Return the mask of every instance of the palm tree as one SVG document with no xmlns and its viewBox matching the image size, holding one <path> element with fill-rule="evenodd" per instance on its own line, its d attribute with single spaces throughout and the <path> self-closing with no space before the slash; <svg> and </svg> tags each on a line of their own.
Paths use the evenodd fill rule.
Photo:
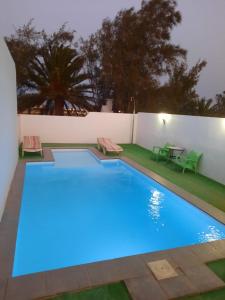
<svg viewBox="0 0 225 300">
<path fill-rule="evenodd" d="M 25 86 L 28 88 L 28 92 L 18 97 L 18 109 L 20 113 L 27 109 L 37 106 L 43 108 L 45 114 L 49 114 L 50 112 L 56 115 L 63 115 L 65 108 L 69 113 L 72 109 L 76 111 L 80 109 L 91 109 L 91 105 L 88 100 L 89 88 L 85 81 L 87 80 L 87 75 L 82 72 L 84 61 L 84 57 L 79 55 L 75 49 L 68 46 L 58 45 L 50 45 L 43 47 L 35 57 L 31 61 L 28 66 L 28 79 Z"/>
</svg>

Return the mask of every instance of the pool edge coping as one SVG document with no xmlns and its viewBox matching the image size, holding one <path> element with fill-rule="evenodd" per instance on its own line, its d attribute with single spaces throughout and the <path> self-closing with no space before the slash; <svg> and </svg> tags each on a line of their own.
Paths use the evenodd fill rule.
<svg viewBox="0 0 225 300">
<path fill-rule="evenodd" d="M 225 258 L 225 240 L 222 240 L 195 245 L 137 255 L 94 263 L 78 266 L 14 277 L 11 276 L 15 247 L 21 200 L 25 171 L 26 162 L 39 162 L 31 159 L 28 159 L 18 162 L 14 177 L 10 189 L 2 221 L 0 224 L 0 261 L 2 261 L 0 276 L 0 299 L 16 299 L 12 297 L 17 294 L 17 299 L 31 299 L 48 296 L 74 290 L 74 291 L 99 285 L 117 281 L 128 281 L 135 278 L 145 278 L 150 276 L 152 282 L 155 282 L 154 278 L 144 263 L 145 257 L 154 258 L 158 256 L 169 257 L 174 253 L 190 251 L 191 255 L 195 254 L 199 257 L 202 264 L 208 261 Z M 115 157 L 120 159 L 159 183 L 199 208 L 219 221 L 225 224 L 225 213 L 195 196 L 183 190 L 157 174 L 149 170 L 130 159 L 123 156 Z M 51 149 L 74 149 L 74 147 L 45 147 L 42 162 L 53 162 L 54 158 Z M 81 147 L 79 148 L 91 150 L 100 160 L 114 159 L 106 156 L 101 153 L 94 147 Z M 212 252 L 206 260 L 206 256 L 201 258 L 201 248 Z M 64 282 L 65 286 L 60 288 L 57 283 L 60 280 L 70 279 L 68 284 Z M 165 291 L 165 287 L 162 289 L 161 285 L 156 281 L 157 288 L 163 290 L 163 295 L 169 299 L 169 295 Z M 105 270 L 111 270 L 111 273 L 116 273 L 116 276 L 105 276 Z M 71 283 L 71 277 L 76 276 L 77 282 Z M 97 274 L 101 272 L 97 279 L 92 276 L 93 272 Z M 121 267 L 127 269 L 126 274 L 121 271 Z M 220 252 L 221 244 L 224 249 L 224 253 Z M 129 265 L 136 265 L 136 271 Z M 224 286 L 225 284 L 220 282 L 219 286 Z M 30 298 L 25 298 L 29 295 Z M 23 296 L 25 292 L 26 296 Z"/>
</svg>

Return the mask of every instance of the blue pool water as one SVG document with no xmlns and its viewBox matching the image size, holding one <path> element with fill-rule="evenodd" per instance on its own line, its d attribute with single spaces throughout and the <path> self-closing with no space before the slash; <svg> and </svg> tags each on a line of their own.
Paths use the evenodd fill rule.
<svg viewBox="0 0 225 300">
<path fill-rule="evenodd" d="M 100 161 L 91 153 L 87 150 L 77 151 L 54 151 L 55 163 L 33 163 L 27 164 L 16 246 L 13 271 L 13 276 L 16 276 L 88 263 L 127 256 L 205 242 L 225 238 L 225 226 L 165 188 L 123 162 L 119 160 Z"/>
</svg>

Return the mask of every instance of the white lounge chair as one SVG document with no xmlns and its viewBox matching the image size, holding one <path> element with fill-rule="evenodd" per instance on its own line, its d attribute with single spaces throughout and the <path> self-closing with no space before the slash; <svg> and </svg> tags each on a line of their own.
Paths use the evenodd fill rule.
<svg viewBox="0 0 225 300">
<path fill-rule="evenodd" d="M 22 152 L 22 157 L 24 156 L 24 152 L 40 152 L 42 156 L 43 152 L 42 147 L 40 140 L 40 137 L 38 136 L 25 136 L 23 137 Z"/>
<path fill-rule="evenodd" d="M 116 144 L 112 142 L 109 138 L 108 138 L 101 137 L 97 138 L 98 149 L 101 150 L 102 148 L 103 153 L 106 154 L 108 152 L 113 152 L 119 154 L 122 152 L 123 152 L 123 148 Z"/>
</svg>

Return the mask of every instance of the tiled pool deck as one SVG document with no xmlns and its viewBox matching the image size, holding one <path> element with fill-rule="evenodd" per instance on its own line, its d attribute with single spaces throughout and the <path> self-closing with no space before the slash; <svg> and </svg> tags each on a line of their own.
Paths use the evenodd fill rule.
<svg viewBox="0 0 225 300">
<path fill-rule="evenodd" d="M 198 245 L 139 255 L 78 266 L 12 278 L 11 274 L 12 270 L 19 214 L 25 170 L 25 164 L 28 160 L 18 162 L 17 167 L 11 187 L 2 221 L 0 225 L 0 300 L 23 300 L 38 299 L 49 296 L 68 291 L 75 291 L 109 283 L 124 280 L 127 287 L 133 299 L 142 300 L 161 300 L 172 299 L 188 295 L 196 294 L 223 287 L 225 287 L 225 283 L 208 268 L 205 263 L 220 259 L 225 258 L 225 240 L 217 241 Z M 156 174 L 125 157 L 120 157 L 125 161 L 139 170 L 157 181 L 185 199 L 203 210 L 221 222 L 225 224 L 225 213 L 219 210 L 200 199 L 183 190 Z M 147 265 L 148 262 L 166 259 L 179 275 L 170 279 L 157 280 Z M 53 157 L 50 148 L 44 148 L 44 157 L 43 161 L 52 161 Z M 101 159 L 109 159 L 94 148 L 89 148 Z"/>
</svg>

